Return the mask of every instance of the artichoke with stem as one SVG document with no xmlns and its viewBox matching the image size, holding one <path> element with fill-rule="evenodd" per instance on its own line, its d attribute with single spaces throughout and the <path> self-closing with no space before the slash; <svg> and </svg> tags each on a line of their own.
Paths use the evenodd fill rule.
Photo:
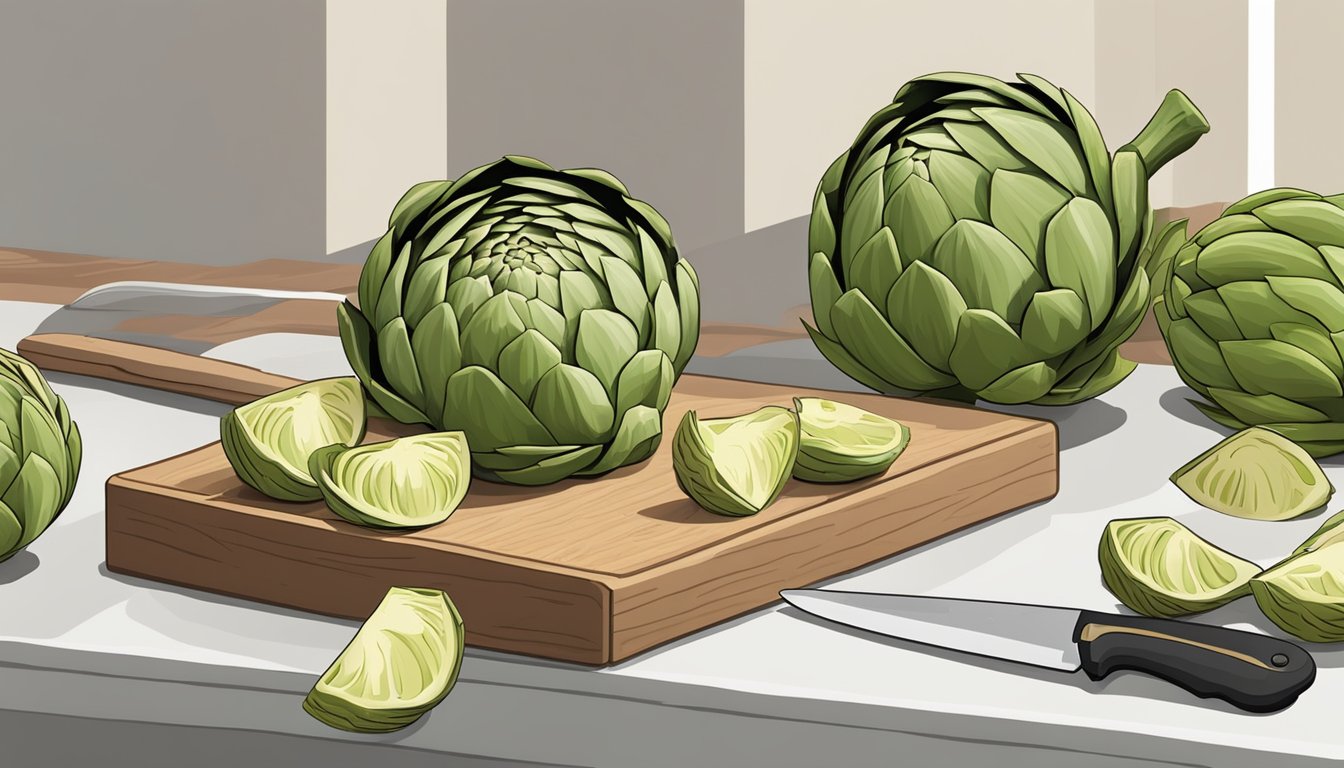
<svg viewBox="0 0 1344 768">
<path fill-rule="evenodd" d="M 371 251 L 359 279 L 358 307 L 347 301 L 338 310 L 339 330 L 349 362 L 375 404 L 396 420 L 464 433 L 472 451 L 473 472 L 484 479 L 538 486 L 570 477 L 598 475 L 648 458 L 661 440 L 663 413 L 675 382 L 694 352 L 699 335 L 699 287 L 694 269 L 680 257 L 667 221 L 650 205 L 632 197 L 624 185 L 608 172 L 595 169 L 558 170 L 534 158 L 508 156 L 450 181 L 425 182 L 412 187 L 393 208 L 388 230 Z"/>
<path fill-rule="evenodd" d="M 1163 247 L 1155 277 L 1158 293 L 1153 310 L 1176 369 L 1184 383 L 1205 399 L 1193 404 L 1213 421 L 1236 430 L 1261 425 L 1288 438 L 1317 458 L 1344 452 L 1344 195 L 1326 197 L 1299 189 L 1277 188 L 1258 192 L 1237 202 L 1188 240 L 1176 238 Z"/>
<path fill-rule="evenodd" d="M 1119 357 L 1117 348 L 1134 333 L 1148 307 L 1151 216 L 1146 184 L 1154 172 L 1193 145 L 1210 126 L 1181 91 L 1171 91 L 1140 135 L 1111 155 L 1092 116 L 1071 94 L 1032 74 L 1012 83 L 968 73 L 937 73 L 905 83 L 890 104 L 873 115 L 853 143 L 826 171 L 816 191 L 809 233 L 809 277 L 814 323 L 806 328 L 821 352 L 846 375 L 879 392 L 1007 403 L 1074 404 L 1107 391 L 1131 372 L 1135 364 Z"/>
<path fill-rule="evenodd" d="M 47 529 L 68 504 L 74 492 L 82 460 L 82 443 L 80 433 L 63 399 L 53 391 L 39 370 L 23 357 L 0 348 L 0 561 L 6 560 L 25 548 Z"/>
</svg>

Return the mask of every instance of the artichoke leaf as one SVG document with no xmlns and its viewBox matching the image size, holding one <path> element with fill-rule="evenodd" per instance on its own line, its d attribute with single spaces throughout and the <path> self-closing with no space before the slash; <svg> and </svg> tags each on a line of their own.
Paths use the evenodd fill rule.
<svg viewBox="0 0 1344 768">
<path fill-rule="evenodd" d="M 1043 243 L 1047 224 L 1071 197 L 1069 193 L 1049 180 L 1032 174 L 1003 170 L 994 171 L 990 187 L 990 202 L 991 220 L 995 228 L 1009 237 L 1029 259 L 1038 272 L 1044 272 Z"/>
<path fill-rule="evenodd" d="M 673 439 L 673 465 L 679 487 L 698 504 L 709 511 L 732 516 L 752 516 L 773 503 L 791 475 L 797 456 L 800 433 L 799 415 L 790 409 L 775 406 L 766 406 L 743 416 L 700 420 L 695 411 L 686 411 Z"/>
<path fill-rule="evenodd" d="M 1046 231 L 1044 255 L 1048 279 L 1053 287 L 1070 289 L 1080 296 L 1089 310 L 1089 328 L 1094 331 L 1105 322 L 1114 303 L 1116 291 L 1115 244 L 1110 224 L 1101 208 L 1089 199 L 1077 197 L 1068 203 L 1051 219 Z"/>
<path fill-rule="evenodd" d="M 849 482 L 884 473 L 905 449 L 909 441 L 909 430 L 905 425 L 854 406 L 821 398 L 794 398 L 795 410 L 800 420 L 800 440 L 793 475 L 796 479 L 820 483 Z"/>
<path fill-rule="evenodd" d="M 471 478 L 470 453 L 465 436 L 459 432 L 416 435 L 354 447 L 331 445 L 317 450 L 309 458 L 309 470 L 330 509 L 345 520 L 360 525 L 383 528 L 418 528 L 441 523 L 455 511 L 465 497 Z"/>
</svg>

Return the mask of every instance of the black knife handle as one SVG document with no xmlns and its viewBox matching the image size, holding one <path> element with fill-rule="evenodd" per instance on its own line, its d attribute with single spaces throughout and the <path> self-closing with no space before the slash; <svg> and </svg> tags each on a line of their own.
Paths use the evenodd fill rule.
<svg viewBox="0 0 1344 768">
<path fill-rule="evenodd" d="M 1200 697 L 1224 699 L 1236 707 L 1253 712 L 1273 712 L 1289 705 L 1314 682 L 1316 667 L 1314 661 L 1304 648 L 1277 638 L 1209 625 L 1163 619 L 1083 611 L 1072 635 L 1078 647 L 1083 671 L 1096 681 L 1117 670 L 1128 669 L 1142 672 L 1173 682 Z"/>
</svg>

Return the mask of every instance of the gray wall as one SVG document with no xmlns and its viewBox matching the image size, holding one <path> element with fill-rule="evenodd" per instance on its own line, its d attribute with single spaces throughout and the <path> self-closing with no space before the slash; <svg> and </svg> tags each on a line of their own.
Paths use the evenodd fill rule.
<svg viewBox="0 0 1344 768">
<path fill-rule="evenodd" d="M 555 2 L 532 0 L 452 0 L 448 13 L 448 167 L 452 177 L 507 153 L 532 155 L 559 167 L 599 166 L 618 176 L 635 196 L 651 202 L 667 217 L 682 248 L 693 248 L 743 232 L 743 3 L 739 0 L 566 0 Z"/>
<path fill-rule="evenodd" d="M 267 257 L 320 258 L 325 241 L 324 7 L 322 0 L 114 0 L 3 0 L 0 11 L 0 242 L 7 246 L 90 253 L 109 256 L 233 264 Z"/>
</svg>

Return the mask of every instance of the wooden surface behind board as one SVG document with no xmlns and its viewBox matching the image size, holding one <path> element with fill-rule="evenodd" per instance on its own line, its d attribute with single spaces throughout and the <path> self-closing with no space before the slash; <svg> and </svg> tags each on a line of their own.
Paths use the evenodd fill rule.
<svg viewBox="0 0 1344 768">
<path fill-rule="evenodd" d="M 665 437 L 652 459 L 596 479 L 566 481 L 541 489 L 474 481 L 465 502 L 447 522 L 423 530 L 397 533 L 356 527 L 337 518 L 320 503 L 295 504 L 273 501 L 245 486 L 235 477 L 218 443 L 110 478 L 107 487 L 107 564 L 115 571 L 336 616 L 364 618 L 392 584 L 447 589 L 464 616 L 469 644 L 591 664 L 606 664 L 774 601 L 780 589 L 808 584 L 855 568 L 1056 493 L 1057 442 L 1054 424 L 963 407 L 852 393 L 834 393 L 689 375 L 681 377 L 665 415 Z M 911 445 L 885 475 L 846 485 L 818 485 L 791 481 L 775 505 L 752 517 L 728 518 L 702 511 L 677 488 L 670 458 L 671 431 L 688 408 L 707 418 L 734 415 L 811 394 L 827 395 L 901 420 L 911 428 Z M 375 425 L 367 440 L 384 439 L 391 433 Z"/>
</svg>

